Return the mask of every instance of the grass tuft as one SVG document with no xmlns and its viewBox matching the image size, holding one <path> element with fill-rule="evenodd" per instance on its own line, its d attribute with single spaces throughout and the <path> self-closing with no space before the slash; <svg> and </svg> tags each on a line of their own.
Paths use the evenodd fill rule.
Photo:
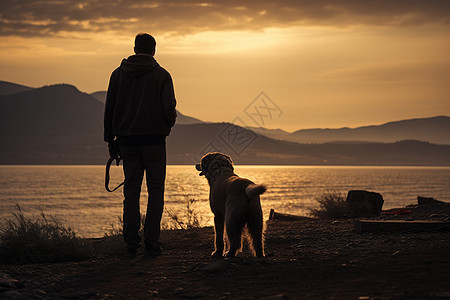
<svg viewBox="0 0 450 300">
<path fill-rule="evenodd" d="M 170 210 L 166 209 L 165 210 L 169 217 L 171 223 L 168 229 L 187 229 L 200 228 L 201 226 L 200 218 L 197 211 L 195 209 L 195 202 L 199 201 L 191 198 L 185 197 L 185 216 L 183 217 L 174 212 Z"/>
<path fill-rule="evenodd" d="M 315 209 L 310 209 L 310 215 L 322 219 L 340 219 L 347 218 L 351 215 L 349 206 L 347 204 L 345 195 L 336 191 L 328 191 L 314 199 L 319 203 L 319 207 Z"/>
<path fill-rule="evenodd" d="M 106 229 L 106 230 L 104 233 L 104 237 L 121 236 L 123 233 L 123 219 L 119 215 L 118 220 L 116 223 L 110 223 L 110 227 Z M 141 217 L 141 224 L 142 222 L 142 215 Z"/>
<path fill-rule="evenodd" d="M 0 228 L 0 262 L 4 264 L 18 264 L 74 261 L 86 259 L 92 257 L 92 245 L 85 239 L 80 239 L 70 227 L 65 227 L 55 216 L 48 216 L 41 210 L 40 217 L 33 219 L 29 217 L 25 216 L 19 204 L 16 204 L 16 211 L 12 212 L 13 218 L 5 221 Z"/>
<path fill-rule="evenodd" d="M 201 218 L 195 208 L 195 204 L 199 201 L 185 196 L 184 203 L 184 209 L 182 213 L 175 212 L 172 210 L 165 208 L 165 212 L 167 213 L 169 222 L 162 224 L 162 229 L 167 230 L 173 230 L 180 229 L 184 230 L 188 229 L 201 228 Z M 123 231 L 123 219 L 119 217 L 117 223 L 111 223 L 109 229 L 108 227 L 104 233 L 104 237 L 109 237 L 122 235 Z M 140 236 L 144 236 L 144 232 L 143 232 L 146 216 L 144 213 L 141 217 L 141 224 L 139 232 Z"/>
</svg>

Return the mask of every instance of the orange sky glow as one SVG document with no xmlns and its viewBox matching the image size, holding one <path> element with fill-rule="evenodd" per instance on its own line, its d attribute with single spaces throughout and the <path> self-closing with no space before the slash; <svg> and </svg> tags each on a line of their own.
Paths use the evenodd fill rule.
<svg viewBox="0 0 450 300">
<path fill-rule="evenodd" d="M 172 74 L 179 110 L 183 113 L 210 122 L 231 122 L 238 118 L 250 126 L 258 126 L 245 113 L 245 109 L 263 91 L 281 111 L 263 125 L 269 128 L 281 128 L 288 131 L 314 127 L 331 128 L 346 126 L 353 127 L 409 118 L 450 115 L 450 0 L 345 1 L 324 0 L 312 1 L 174 1 L 80 1 L 23 0 L 18 2 L 2 1 L 0 5 L 0 79 L 34 87 L 58 83 L 69 83 L 88 93 L 106 89 L 110 74 L 123 58 L 132 54 L 134 35 L 139 32 L 148 32 L 157 39 L 156 60 Z"/>
</svg>

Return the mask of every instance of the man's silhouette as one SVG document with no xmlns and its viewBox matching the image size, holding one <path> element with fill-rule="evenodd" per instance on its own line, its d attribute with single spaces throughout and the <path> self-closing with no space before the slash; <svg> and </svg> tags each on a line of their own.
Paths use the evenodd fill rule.
<svg viewBox="0 0 450 300">
<path fill-rule="evenodd" d="M 148 193 L 148 199 L 144 230 L 145 256 L 155 256 L 161 253 L 159 240 L 160 234 L 160 225 L 164 203 L 164 187 L 166 168 L 166 155 L 165 140 L 175 123 L 176 115 L 176 103 L 172 79 L 169 73 L 158 64 L 154 58 L 156 41 L 150 34 L 141 33 L 136 36 L 134 50 L 136 54 L 122 60 L 121 64 L 111 75 L 106 99 L 104 119 L 104 139 L 108 144 L 111 157 L 119 153 L 122 159 L 125 179 L 124 188 L 123 236 L 127 246 L 127 254 L 135 257 L 137 249 L 141 246 L 141 238 L 138 232 L 140 227 L 140 208 L 139 201 L 143 176 L 145 170 Z"/>
</svg>

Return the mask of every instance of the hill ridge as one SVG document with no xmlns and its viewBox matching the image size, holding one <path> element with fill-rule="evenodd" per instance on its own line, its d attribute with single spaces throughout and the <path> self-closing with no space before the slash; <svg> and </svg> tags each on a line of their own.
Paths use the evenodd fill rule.
<svg viewBox="0 0 450 300">
<path fill-rule="evenodd" d="M 103 104 L 90 94 L 79 91 L 75 86 L 67 84 L 55 84 L 0 97 L 0 139 L 2 143 L 0 150 L 0 164 L 103 164 L 108 156 L 103 137 Z M 264 164 L 349 165 L 450 165 L 450 145 L 437 145 L 429 141 L 421 142 L 410 140 L 419 140 L 413 136 L 404 136 L 390 143 L 363 143 L 359 142 L 333 143 L 316 143 L 278 140 L 248 129 L 229 123 L 214 123 L 176 124 L 167 140 L 168 160 L 169 164 L 194 164 L 205 153 L 211 151 L 220 151 L 230 154 L 238 164 Z"/>
</svg>

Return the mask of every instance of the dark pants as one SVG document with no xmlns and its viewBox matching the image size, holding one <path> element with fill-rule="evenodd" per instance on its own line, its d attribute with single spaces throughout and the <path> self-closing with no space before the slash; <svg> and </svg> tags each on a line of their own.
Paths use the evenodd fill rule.
<svg viewBox="0 0 450 300">
<path fill-rule="evenodd" d="M 166 152 L 165 145 L 147 145 L 145 146 L 121 146 L 120 151 L 123 162 L 123 167 L 125 178 L 124 190 L 123 237 L 129 248 L 137 248 L 140 246 L 141 238 L 138 232 L 141 224 L 140 211 L 140 195 L 144 172 L 145 169 L 148 194 L 148 199 L 144 230 L 145 245 L 150 245 L 158 241 L 160 236 L 160 226 L 164 203 L 164 188 L 166 168 Z"/>
</svg>

